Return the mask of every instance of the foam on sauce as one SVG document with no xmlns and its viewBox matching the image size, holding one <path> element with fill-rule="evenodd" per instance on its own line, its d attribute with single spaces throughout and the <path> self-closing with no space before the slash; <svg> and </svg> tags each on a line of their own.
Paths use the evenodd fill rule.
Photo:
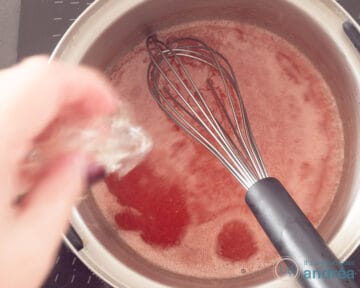
<svg viewBox="0 0 360 288">
<path fill-rule="evenodd" d="M 110 78 L 118 92 L 119 98 L 129 106 L 134 120 L 148 131 L 154 141 L 154 148 L 144 162 L 122 179 L 113 174 L 108 177 L 105 184 L 99 185 L 93 192 L 98 203 L 108 221 L 118 229 L 119 236 L 142 256 L 157 265 L 175 272 L 198 277 L 232 277 L 256 271 L 273 263 L 279 257 L 244 201 L 244 191 L 225 168 L 205 149 L 180 130 L 156 105 L 147 88 L 146 72 L 149 61 L 143 42 L 109 71 Z M 336 104 L 329 88 L 316 68 L 292 45 L 275 35 L 258 27 L 229 21 L 193 22 L 161 32 L 159 36 L 162 40 L 169 36 L 190 36 L 199 38 L 223 54 L 232 63 L 246 107 L 254 135 L 270 175 L 280 180 L 313 223 L 318 225 L 328 210 L 336 192 L 343 167 L 343 131 Z"/>
</svg>

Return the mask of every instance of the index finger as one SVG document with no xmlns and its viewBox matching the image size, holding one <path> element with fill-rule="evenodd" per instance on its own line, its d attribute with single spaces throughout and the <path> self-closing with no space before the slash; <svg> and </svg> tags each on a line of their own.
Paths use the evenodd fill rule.
<svg viewBox="0 0 360 288">
<path fill-rule="evenodd" d="M 64 107 L 77 106 L 82 112 L 84 117 L 90 117 L 96 114 L 107 114 L 113 112 L 115 108 L 115 100 L 114 93 L 109 84 L 99 73 L 87 68 L 53 62 L 48 63 L 46 57 L 38 57 L 26 61 L 15 67 L 0 73 L 0 86 L 2 90 L 2 95 L 0 99 L 0 150 L 0 159 L 4 164 L 6 159 L 12 162 L 21 160 L 28 151 L 33 139 L 43 131 L 57 116 L 63 112 Z M 14 151 L 10 155 L 9 151 Z"/>
</svg>

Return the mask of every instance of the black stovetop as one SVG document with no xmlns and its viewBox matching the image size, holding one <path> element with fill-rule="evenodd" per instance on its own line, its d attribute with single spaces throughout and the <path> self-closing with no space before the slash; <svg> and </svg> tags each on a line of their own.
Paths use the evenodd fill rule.
<svg viewBox="0 0 360 288">
<path fill-rule="evenodd" d="M 91 4 L 94 0 L 22 0 L 21 5 L 18 48 L 18 59 L 35 54 L 45 53 L 49 54 L 53 49 L 66 30 L 85 8 Z M 81 262 L 65 245 L 62 245 L 60 252 L 54 264 L 54 267 L 46 282 L 43 286 L 45 288 L 111 288 L 96 276 L 85 266 Z M 360 21 L 360 4 L 359 0 L 338 0 L 358 21 Z M 357 265 L 357 275 L 360 276 L 360 249 L 358 249 L 351 258 Z"/>
</svg>

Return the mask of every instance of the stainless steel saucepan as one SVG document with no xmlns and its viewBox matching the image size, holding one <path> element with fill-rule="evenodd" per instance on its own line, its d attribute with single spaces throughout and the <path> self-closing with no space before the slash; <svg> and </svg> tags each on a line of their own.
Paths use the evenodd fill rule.
<svg viewBox="0 0 360 288">
<path fill-rule="evenodd" d="M 347 21 L 354 31 L 359 28 L 351 18 L 335 1 L 329 0 L 170 0 L 98 0 L 75 22 L 63 38 L 53 54 L 54 57 L 66 62 L 87 64 L 104 70 L 125 54 L 152 32 L 177 24 L 194 20 L 207 19 L 226 19 L 251 23 L 266 28 L 291 42 L 315 64 L 321 72 L 335 95 L 343 122 L 345 137 L 345 163 L 339 188 L 329 211 L 319 227 L 319 231 L 335 253 L 342 260 L 346 260 L 360 243 L 360 90 L 360 55 L 343 30 L 343 23 Z M 71 221 L 74 230 L 66 239 L 68 244 L 82 261 L 99 276 L 114 287 L 148 288 L 181 287 L 264 287 L 295 287 L 297 283 L 274 278 L 272 268 L 241 277 L 230 279 L 200 279 L 176 274 L 157 267 L 140 257 L 116 236 L 103 217 L 93 198 L 89 196 L 78 207 L 73 209 Z"/>
</svg>

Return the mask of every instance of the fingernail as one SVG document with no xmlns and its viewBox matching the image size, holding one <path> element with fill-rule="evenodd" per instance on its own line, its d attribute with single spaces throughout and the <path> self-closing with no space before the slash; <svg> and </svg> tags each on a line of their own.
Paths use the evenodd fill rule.
<svg viewBox="0 0 360 288">
<path fill-rule="evenodd" d="M 87 172 L 87 176 L 88 184 L 91 186 L 95 184 L 104 178 L 106 174 L 105 168 L 101 165 L 96 164 L 92 164 L 88 166 Z"/>
</svg>

